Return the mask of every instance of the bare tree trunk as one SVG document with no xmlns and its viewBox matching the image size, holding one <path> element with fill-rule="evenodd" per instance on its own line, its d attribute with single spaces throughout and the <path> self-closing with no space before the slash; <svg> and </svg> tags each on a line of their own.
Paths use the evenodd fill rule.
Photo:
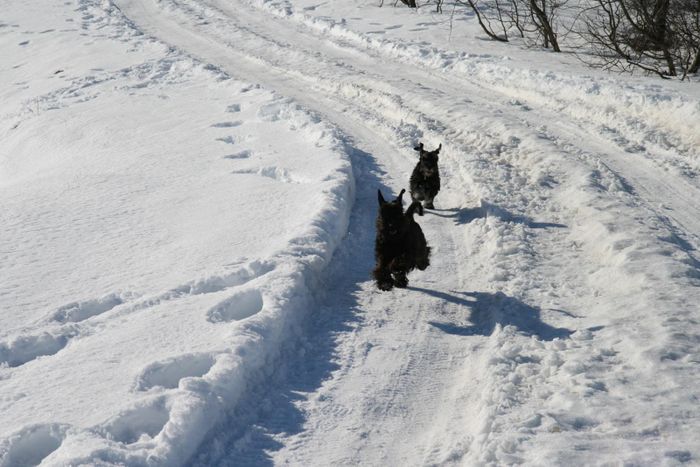
<svg viewBox="0 0 700 467">
<path fill-rule="evenodd" d="M 549 48 L 549 41 L 548 34 L 544 33 L 546 34 L 543 34 L 543 44 L 545 48 Z M 541 10 L 542 12 L 542 16 L 546 18 L 546 5 L 545 0 L 542 0 Z"/>
<path fill-rule="evenodd" d="M 672 56 L 668 48 L 666 46 L 663 50 L 664 59 L 665 59 L 668 70 L 668 75 L 671 76 L 677 76 L 677 72 L 676 70 L 674 58 Z"/>
<path fill-rule="evenodd" d="M 653 14 L 653 20 L 654 22 L 652 31 L 653 39 L 659 48 L 661 48 L 670 76 L 676 76 L 677 74 L 674 59 L 671 54 L 670 49 L 671 44 L 670 44 L 668 28 L 668 21 L 670 1 L 668 0 L 657 0 Z"/>
<path fill-rule="evenodd" d="M 520 13 L 518 7 L 518 0 L 510 0 L 513 8 L 513 21 L 515 26 L 520 34 L 521 38 L 525 38 L 525 32 L 521 24 L 521 20 Z"/>
<path fill-rule="evenodd" d="M 498 0 L 495 0 L 496 7 L 498 18 L 499 23 L 501 27 L 503 34 L 502 38 L 508 39 L 508 36 L 506 27 L 505 22 L 503 16 L 503 11 L 501 5 L 500 5 Z"/>
<path fill-rule="evenodd" d="M 693 63 L 689 66 L 688 73 L 693 74 L 697 74 L 700 70 L 700 48 L 696 53 Z"/>
<path fill-rule="evenodd" d="M 545 39 L 545 47 L 547 47 L 550 42 L 555 52 L 561 52 L 556 35 L 546 14 L 537 4 L 536 0 L 530 0 L 530 7 L 536 20 L 537 25 Z"/>
</svg>

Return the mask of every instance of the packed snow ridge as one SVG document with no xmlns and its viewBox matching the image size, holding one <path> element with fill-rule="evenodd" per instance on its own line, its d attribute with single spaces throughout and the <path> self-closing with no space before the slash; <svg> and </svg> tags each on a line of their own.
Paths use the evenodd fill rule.
<svg viewBox="0 0 700 467">
<path fill-rule="evenodd" d="M 574 58 L 484 41 L 472 15 L 397 8 L 371 1 L 342 4 L 300 0 L 76 0 L 52 4 L 32 0 L 0 3 L 0 99 L 0 466 L 131 465 L 137 466 L 216 465 L 690 465 L 699 463 L 700 333 L 700 92 L 698 85 L 588 71 Z M 407 187 L 419 140 L 432 148 L 440 144 L 441 189 L 434 208 L 418 219 L 433 250 L 429 269 L 411 272 L 409 288 L 382 294 L 371 281 L 378 188 L 387 195 Z"/>
</svg>

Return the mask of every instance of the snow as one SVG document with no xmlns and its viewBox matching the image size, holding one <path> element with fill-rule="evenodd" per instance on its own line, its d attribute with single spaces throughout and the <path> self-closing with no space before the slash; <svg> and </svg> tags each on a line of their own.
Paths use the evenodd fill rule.
<svg viewBox="0 0 700 467">
<path fill-rule="evenodd" d="M 698 431 L 700 236 L 700 91 L 697 84 L 587 70 L 574 56 L 485 41 L 472 16 L 394 7 L 373 2 L 321 3 L 311 0 L 78 0 L 55 4 L 0 1 L 0 311 L 0 466 L 39 465 L 674 465 L 699 463 Z M 412 146 L 420 140 L 431 148 L 442 142 L 440 165 L 443 186 L 434 209 L 418 219 L 433 250 L 430 269 L 409 274 L 410 288 L 382 294 L 371 281 L 377 188 L 387 194 L 405 188 L 416 160 Z"/>
</svg>

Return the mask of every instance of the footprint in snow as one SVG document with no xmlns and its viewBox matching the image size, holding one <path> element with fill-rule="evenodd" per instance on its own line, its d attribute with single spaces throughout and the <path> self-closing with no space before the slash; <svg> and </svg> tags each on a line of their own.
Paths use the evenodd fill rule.
<svg viewBox="0 0 700 467">
<path fill-rule="evenodd" d="M 83 321 L 97 315 L 102 314 L 111 310 L 124 302 L 121 296 L 114 294 L 110 294 L 100 298 L 77 302 L 70 303 L 61 307 L 51 314 L 51 319 L 60 323 L 73 322 L 78 322 Z"/>
<path fill-rule="evenodd" d="M 146 367 L 137 378 L 135 388 L 138 391 L 146 391 L 152 388 L 157 387 L 168 389 L 176 389 L 183 378 L 201 377 L 209 371 L 215 362 L 214 357 L 210 354 L 204 353 L 202 354 L 186 354 L 151 364 Z"/>
<path fill-rule="evenodd" d="M 103 433 L 105 437 L 114 441 L 125 444 L 131 444 L 141 441 L 146 441 L 152 439 L 158 435 L 169 420 L 170 415 L 166 405 L 166 400 L 162 396 L 148 402 L 135 406 L 120 413 L 113 417 L 97 430 Z"/>
<path fill-rule="evenodd" d="M 167 297 L 173 296 L 178 297 L 185 295 L 199 295 L 219 292 L 228 288 L 245 284 L 266 274 L 274 269 L 274 265 L 270 263 L 262 262 L 256 260 L 247 265 L 226 274 L 213 276 L 190 282 L 172 289 L 166 293 Z"/>
<path fill-rule="evenodd" d="M 666 457 L 671 458 L 681 463 L 688 463 L 692 460 L 693 456 L 691 452 L 686 450 L 673 450 L 671 451 L 666 451 L 664 454 Z"/>
<path fill-rule="evenodd" d="M 227 144 L 231 144 L 231 145 L 235 144 L 235 141 L 233 137 L 231 136 L 225 136 L 227 137 L 216 138 L 216 141 L 219 141 L 223 142 Z"/>
<path fill-rule="evenodd" d="M 29 44 L 31 42 L 28 40 L 26 41 L 21 42 L 17 45 L 21 46 L 25 46 Z"/>
<path fill-rule="evenodd" d="M 288 170 L 273 166 L 272 166 L 255 169 L 244 169 L 232 171 L 232 174 L 251 175 L 257 175 L 275 180 L 284 183 L 300 183 L 300 181 L 295 179 L 289 172 Z"/>
<path fill-rule="evenodd" d="M 263 297 L 260 291 L 256 289 L 250 289 L 239 291 L 230 297 L 224 300 L 209 310 L 207 320 L 213 323 L 240 321 L 256 314 L 262 310 L 264 305 Z"/>
<path fill-rule="evenodd" d="M 525 111 L 530 111 L 531 109 L 529 106 L 522 102 L 516 99 L 512 99 L 508 101 L 508 104 L 518 107 L 522 110 Z"/>
<path fill-rule="evenodd" d="M 228 122 L 224 122 L 216 123 L 212 125 L 211 126 L 215 128 L 230 128 L 239 126 L 243 123 L 240 121 L 232 121 Z"/>
<path fill-rule="evenodd" d="M 43 356 L 47 356 L 56 354 L 66 346 L 71 338 L 77 334 L 77 330 L 73 329 L 56 334 L 46 332 L 36 335 L 20 336 L 8 342 L 0 343 L 0 364 L 6 364 L 10 367 L 17 367 L 25 364 Z"/>
<path fill-rule="evenodd" d="M 232 113 L 236 113 L 241 111 L 241 108 L 240 104 L 232 104 L 227 107 L 227 112 Z"/>
<path fill-rule="evenodd" d="M 65 438 L 69 426 L 62 424 L 37 424 L 23 428 L 0 443 L 0 453 L 4 453 L 0 461 L 0 467 L 19 466 L 33 466 L 41 464 L 44 459 L 57 449 L 59 448 Z"/>
<path fill-rule="evenodd" d="M 232 154 L 230 154 L 223 157 L 226 159 L 245 159 L 249 158 L 252 154 L 253 153 L 249 150 L 244 150 L 238 153 Z"/>
</svg>

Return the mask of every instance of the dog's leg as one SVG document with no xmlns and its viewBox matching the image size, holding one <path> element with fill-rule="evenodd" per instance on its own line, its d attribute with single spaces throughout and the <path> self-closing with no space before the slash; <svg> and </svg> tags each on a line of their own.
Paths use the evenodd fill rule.
<svg viewBox="0 0 700 467">
<path fill-rule="evenodd" d="M 428 199 L 427 197 L 424 203 L 424 207 L 428 209 L 435 209 L 434 206 L 433 201 L 434 197 L 429 197 Z"/>
<path fill-rule="evenodd" d="M 376 276 L 376 280 L 377 286 L 380 290 L 385 291 L 389 291 L 393 288 L 395 284 L 389 272 L 385 270 L 380 273 Z"/>
<path fill-rule="evenodd" d="M 420 202 L 414 201 L 409 207 L 405 213 L 406 218 L 407 217 L 412 217 L 414 212 L 417 211 L 419 216 L 423 216 L 424 214 L 423 207 Z"/>
<path fill-rule="evenodd" d="M 407 273 L 408 267 L 406 262 L 404 258 L 397 258 L 392 262 L 391 267 L 391 271 L 394 277 L 394 285 L 398 288 L 406 288 L 408 285 Z"/>
<path fill-rule="evenodd" d="M 418 195 L 411 192 L 412 203 L 409 207 L 407 211 L 412 209 L 410 208 L 412 208 L 414 204 L 418 204 L 419 208 L 416 208 L 419 216 L 423 216 L 423 210 L 422 206 L 421 201 L 422 198 Z"/>
<path fill-rule="evenodd" d="M 400 271 L 395 273 L 394 274 L 394 283 L 395 287 L 400 288 L 405 288 L 407 287 L 409 282 L 405 271 Z"/>
<path fill-rule="evenodd" d="M 431 249 L 427 244 L 419 253 L 416 258 L 416 267 L 420 270 L 425 270 L 430 264 L 429 258 Z"/>
<path fill-rule="evenodd" d="M 385 291 L 388 291 L 392 289 L 394 285 L 394 281 L 391 276 L 390 270 L 387 266 L 385 260 L 381 259 L 377 261 L 377 265 L 373 272 L 373 275 L 376 281 L 378 289 Z"/>
</svg>

